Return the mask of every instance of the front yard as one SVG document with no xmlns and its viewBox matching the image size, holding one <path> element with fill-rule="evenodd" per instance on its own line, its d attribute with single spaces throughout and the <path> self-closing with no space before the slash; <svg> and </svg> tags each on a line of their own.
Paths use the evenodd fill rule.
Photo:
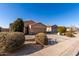
<svg viewBox="0 0 79 59">
<path fill-rule="evenodd" d="M 35 37 L 35 35 L 27 35 L 25 36 L 26 40 L 23 47 L 22 47 L 18 50 L 7 55 L 12 56 L 23 56 L 28 55 L 41 50 L 54 45 L 64 41 L 67 40 L 69 40 L 69 37 L 64 36 L 60 36 L 51 34 L 47 34 L 48 39 L 49 37 L 48 41 L 48 45 L 47 45 L 44 47 L 43 47 L 40 45 L 35 43 L 34 39 Z"/>
</svg>

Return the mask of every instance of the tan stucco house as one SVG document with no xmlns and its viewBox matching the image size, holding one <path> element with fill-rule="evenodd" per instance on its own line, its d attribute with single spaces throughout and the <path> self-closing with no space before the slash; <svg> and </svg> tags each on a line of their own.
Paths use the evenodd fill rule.
<svg viewBox="0 0 79 59">
<path fill-rule="evenodd" d="M 24 21 L 24 33 L 27 34 L 35 34 L 41 32 L 46 32 L 46 25 L 41 23 L 37 23 L 31 20 L 27 21 Z"/>
</svg>

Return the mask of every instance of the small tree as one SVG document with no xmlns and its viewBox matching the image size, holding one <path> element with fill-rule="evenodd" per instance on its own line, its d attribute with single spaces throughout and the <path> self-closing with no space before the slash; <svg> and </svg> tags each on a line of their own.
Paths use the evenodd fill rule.
<svg viewBox="0 0 79 59">
<path fill-rule="evenodd" d="M 66 30 L 67 29 L 63 26 L 58 26 L 57 31 L 61 33 L 64 33 Z"/>
<path fill-rule="evenodd" d="M 22 19 L 21 18 L 17 18 L 17 20 L 12 24 L 11 29 L 13 32 L 23 32 L 24 28 L 24 23 Z"/>
</svg>

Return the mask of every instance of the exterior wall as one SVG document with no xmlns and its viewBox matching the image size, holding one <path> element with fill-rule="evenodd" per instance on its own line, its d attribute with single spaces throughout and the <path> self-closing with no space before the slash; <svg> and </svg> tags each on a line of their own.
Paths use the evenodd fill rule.
<svg viewBox="0 0 79 59">
<path fill-rule="evenodd" d="M 1 26 L 0 28 L 0 33 L 1 31 Z"/>
<path fill-rule="evenodd" d="M 47 26 L 46 31 L 47 32 L 52 32 L 52 27 L 51 26 Z"/>
<path fill-rule="evenodd" d="M 46 32 L 51 33 L 57 33 L 57 26 L 55 25 L 53 26 L 47 26 L 46 31 Z"/>
<path fill-rule="evenodd" d="M 24 27 L 24 34 L 29 34 L 29 27 Z"/>
<path fill-rule="evenodd" d="M 57 25 L 53 25 L 52 28 L 52 33 L 57 33 Z"/>
<path fill-rule="evenodd" d="M 3 28 L 2 27 L 1 32 L 9 32 L 10 31 L 9 28 Z"/>
<path fill-rule="evenodd" d="M 31 20 L 28 21 L 24 21 L 24 26 L 26 27 L 30 25 L 37 23 Z"/>
<path fill-rule="evenodd" d="M 34 34 L 42 32 L 47 32 L 45 30 L 47 29 L 43 28 L 42 29 L 40 28 L 32 28 L 29 33 L 32 34 Z"/>
<path fill-rule="evenodd" d="M 31 29 L 30 27 L 29 32 L 31 34 L 35 34 L 41 32 L 46 32 L 46 26 L 38 24 L 34 24 L 36 25 L 31 25 Z"/>
<path fill-rule="evenodd" d="M 52 31 L 52 33 L 57 33 L 57 29 L 55 28 L 53 28 Z"/>
<path fill-rule="evenodd" d="M 27 21 L 24 21 L 24 32 L 25 34 L 29 34 L 30 33 L 31 25 L 34 24 L 35 24 L 35 22 L 31 20 Z"/>
</svg>

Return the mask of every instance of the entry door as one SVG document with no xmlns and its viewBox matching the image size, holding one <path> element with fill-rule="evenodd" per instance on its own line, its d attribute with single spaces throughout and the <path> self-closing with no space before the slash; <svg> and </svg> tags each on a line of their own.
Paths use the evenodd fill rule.
<svg viewBox="0 0 79 59">
<path fill-rule="evenodd" d="M 24 30 L 24 32 L 27 36 L 29 33 L 29 27 L 25 27 Z"/>
</svg>

